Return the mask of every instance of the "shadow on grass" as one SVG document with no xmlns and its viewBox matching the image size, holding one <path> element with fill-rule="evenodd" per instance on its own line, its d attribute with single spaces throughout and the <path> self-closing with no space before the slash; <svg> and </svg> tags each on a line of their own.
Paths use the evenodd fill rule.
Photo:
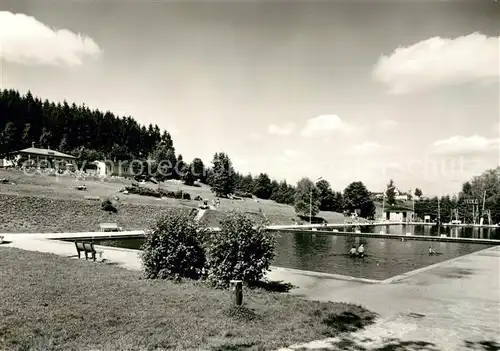
<svg viewBox="0 0 500 351">
<path fill-rule="evenodd" d="M 436 272 L 437 275 L 443 278 L 455 278 L 460 279 L 468 276 L 473 274 L 474 270 L 470 269 L 454 268 L 450 268 L 445 270 Z"/>
<path fill-rule="evenodd" d="M 330 343 L 331 347 L 327 348 L 329 349 L 367 351 L 418 351 L 424 350 L 427 351 L 437 351 L 439 350 L 434 343 L 423 341 L 402 341 L 399 339 L 390 339 L 385 342 L 385 344 L 376 346 L 369 344 L 374 342 L 374 339 L 366 338 L 361 340 L 351 339 L 347 337 L 343 337 L 338 340 Z"/>
<path fill-rule="evenodd" d="M 248 349 L 252 348 L 255 344 L 250 342 L 246 343 L 232 344 L 226 344 L 211 348 L 211 350 L 216 351 L 232 351 Z"/>
<path fill-rule="evenodd" d="M 2 243 L 0 243 L 0 245 L 9 244 L 12 242 L 10 241 L 4 241 L 6 240 L 2 241 Z"/>
<path fill-rule="evenodd" d="M 309 222 L 310 220 L 312 224 L 321 224 L 326 222 L 324 218 L 320 217 L 314 217 L 310 218 L 309 216 L 299 215 L 298 216 L 302 222 L 306 222 L 303 224 L 309 224 Z"/>
<path fill-rule="evenodd" d="M 345 312 L 338 314 L 330 314 L 323 318 L 323 323 L 332 329 L 341 332 L 353 332 L 366 326 L 374 321 L 375 316 L 370 314 L 364 314 L 362 313 L 358 314 L 351 312 Z"/>
<path fill-rule="evenodd" d="M 379 351 L 419 351 L 423 350 L 432 351 L 439 351 L 440 349 L 436 347 L 433 343 L 422 341 L 403 341 L 399 340 L 397 341 L 393 341 L 387 344 L 377 348 L 373 348 L 370 350 Z"/>
<path fill-rule="evenodd" d="M 281 281 L 277 281 L 263 280 L 265 281 L 260 281 L 252 284 L 248 286 L 249 288 L 254 289 L 261 289 L 270 292 L 287 293 L 291 291 L 293 289 L 297 287 L 293 285 L 293 284 Z"/>
<path fill-rule="evenodd" d="M 500 343 L 497 342 L 492 340 L 484 340 L 482 341 L 477 342 L 471 341 L 465 341 L 465 345 L 468 349 L 479 350 L 492 351 L 496 351 L 500 350 Z"/>
</svg>

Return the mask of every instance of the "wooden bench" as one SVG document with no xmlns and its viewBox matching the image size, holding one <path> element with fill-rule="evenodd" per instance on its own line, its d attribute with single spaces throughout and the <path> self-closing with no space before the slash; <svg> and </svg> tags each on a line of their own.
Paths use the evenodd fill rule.
<svg viewBox="0 0 500 351">
<path fill-rule="evenodd" d="M 96 259 L 96 254 L 100 254 L 99 255 L 102 260 L 102 251 L 96 251 L 93 243 L 89 242 L 79 242 L 75 241 L 75 245 L 78 255 L 79 260 L 81 257 L 81 252 L 84 252 L 85 256 L 85 259 L 88 260 L 88 254 L 91 254 L 91 258 L 92 258 L 94 262 Z"/>
<path fill-rule="evenodd" d="M 122 228 L 117 226 L 117 224 L 115 223 L 102 223 L 101 222 L 100 227 L 101 232 L 105 232 L 109 231 L 113 232 L 118 231 L 122 231 Z"/>
</svg>

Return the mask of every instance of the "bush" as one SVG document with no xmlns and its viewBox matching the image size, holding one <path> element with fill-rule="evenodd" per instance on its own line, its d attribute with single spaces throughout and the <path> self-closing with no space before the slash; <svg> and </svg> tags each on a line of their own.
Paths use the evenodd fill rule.
<svg viewBox="0 0 500 351">
<path fill-rule="evenodd" d="M 158 197 L 156 198 L 164 197 L 180 199 L 190 200 L 191 198 L 190 194 L 182 191 L 177 191 L 175 192 L 162 189 L 153 189 L 145 187 L 133 186 L 131 187 L 126 187 L 124 190 L 131 194 L 135 194 L 145 196 Z"/>
<path fill-rule="evenodd" d="M 118 211 L 117 209 L 109 198 L 106 199 L 101 202 L 101 209 L 108 212 L 117 213 Z"/>
<path fill-rule="evenodd" d="M 232 279 L 241 280 L 247 284 L 254 284 L 264 277 L 265 272 L 268 270 L 274 257 L 275 240 L 274 235 L 266 231 L 264 225 L 257 225 L 247 214 L 235 212 L 229 212 L 220 222 L 220 231 L 210 232 L 206 237 L 205 244 L 207 259 L 207 263 L 208 279 L 217 287 L 227 287 Z"/>
<path fill-rule="evenodd" d="M 204 232 L 188 213 L 173 209 L 169 209 L 146 234 L 142 248 L 141 257 L 144 274 L 148 279 L 172 279 L 176 280 L 182 278 L 199 279 L 203 274 L 203 269 L 206 263 L 204 251 L 201 243 L 198 238 L 202 236 Z"/>
<path fill-rule="evenodd" d="M 234 196 L 235 195 L 239 197 L 246 198 L 251 198 L 254 196 L 250 193 L 244 192 L 235 192 Z"/>
<path fill-rule="evenodd" d="M 126 187 L 125 190 L 129 192 L 127 193 L 140 195 L 144 196 L 161 197 L 161 193 L 159 191 L 149 188 L 145 187 L 134 186 L 130 187 Z"/>
</svg>

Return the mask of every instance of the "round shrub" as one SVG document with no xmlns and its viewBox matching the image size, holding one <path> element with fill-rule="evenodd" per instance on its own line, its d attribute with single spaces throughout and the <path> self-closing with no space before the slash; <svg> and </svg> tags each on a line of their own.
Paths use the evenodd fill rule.
<svg viewBox="0 0 500 351">
<path fill-rule="evenodd" d="M 144 275 L 150 279 L 172 279 L 177 280 L 182 278 L 199 279 L 202 275 L 206 260 L 203 248 L 198 238 L 201 237 L 203 231 L 200 227 L 187 212 L 177 210 L 173 209 L 169 209 L 145 235 L 145 239 L 142 248 L 141 257 Z"/>
<path fill-rule="evenodd" d="M 114 205 L 112 201 L 108 198 L 104 200 L 103 200 L 101 204 L 101 209 L 108 212 L 113 213 L 117 213 L 117 209 Z"/>
<path fill-rule="evenodd" d="M 263 278 L 266 272 L 269 268 L 274 257 L 275 239 L 273 234 L 266 231 L 264 225 L 257 225 L 247 214 L 236 212 L 228 212 L 220 222 L 220 231 L 210 232 L 206 237 L 205 241 L 207 260 L 208 279 L 216 286 L 224 288 L 228 286 L 230 281 L 234 279 L 241 280 L 247 284 L 254 284 Z"/>
</svg>

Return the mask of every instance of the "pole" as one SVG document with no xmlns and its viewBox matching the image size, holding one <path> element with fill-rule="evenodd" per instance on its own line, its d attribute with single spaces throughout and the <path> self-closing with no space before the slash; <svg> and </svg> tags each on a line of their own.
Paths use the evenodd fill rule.
<svg viewBox="0 0 500 351">
<path fill-rule="evenodd" d="M 311 187 L 310 196 L 310 225 L 312 225 L 312 197 L 313 191 Z"/>
<path fill-rule="evenodd" d="M 413 219 L 414 222 L 415 220 L 415 199 L 413 195 L 412 198 L 412 204 L 413 216 L 412 220 Z"/>
<path fill-rule="evenodd" d="M 437 198 L 438 204 L 438 210 L 437 219 L 437 223 L 439 226 L 441 222 L 440 219 L 440 201 L 439 197 Z"/>
<path fill-rule="evenodd" d="M 484 221 L 485 209 L 485 201 L 486 191 L 484 191 L 483 194 L 482 205 L 482 209 L 480 214 L 479 225 L 483 225 Z M 479 208 L 478 211 L 479 213 Z"/>
<path fill-rule="evenodd" d="M 240 280 L 232 280 L 231 279 L 230 284 L 232 288 L 233 296 L 233 304 L 237 306 L 241 306 L 242 304 L 243 296 L 242 285 L 242 281 Z"/>
<path fill-rule="evenodd" d="M 383 221 L 384 223 L 386 219 L 385 212 L 385 191 L 383 192 L 382 207 L 382 215 Z"/>
</svg>

